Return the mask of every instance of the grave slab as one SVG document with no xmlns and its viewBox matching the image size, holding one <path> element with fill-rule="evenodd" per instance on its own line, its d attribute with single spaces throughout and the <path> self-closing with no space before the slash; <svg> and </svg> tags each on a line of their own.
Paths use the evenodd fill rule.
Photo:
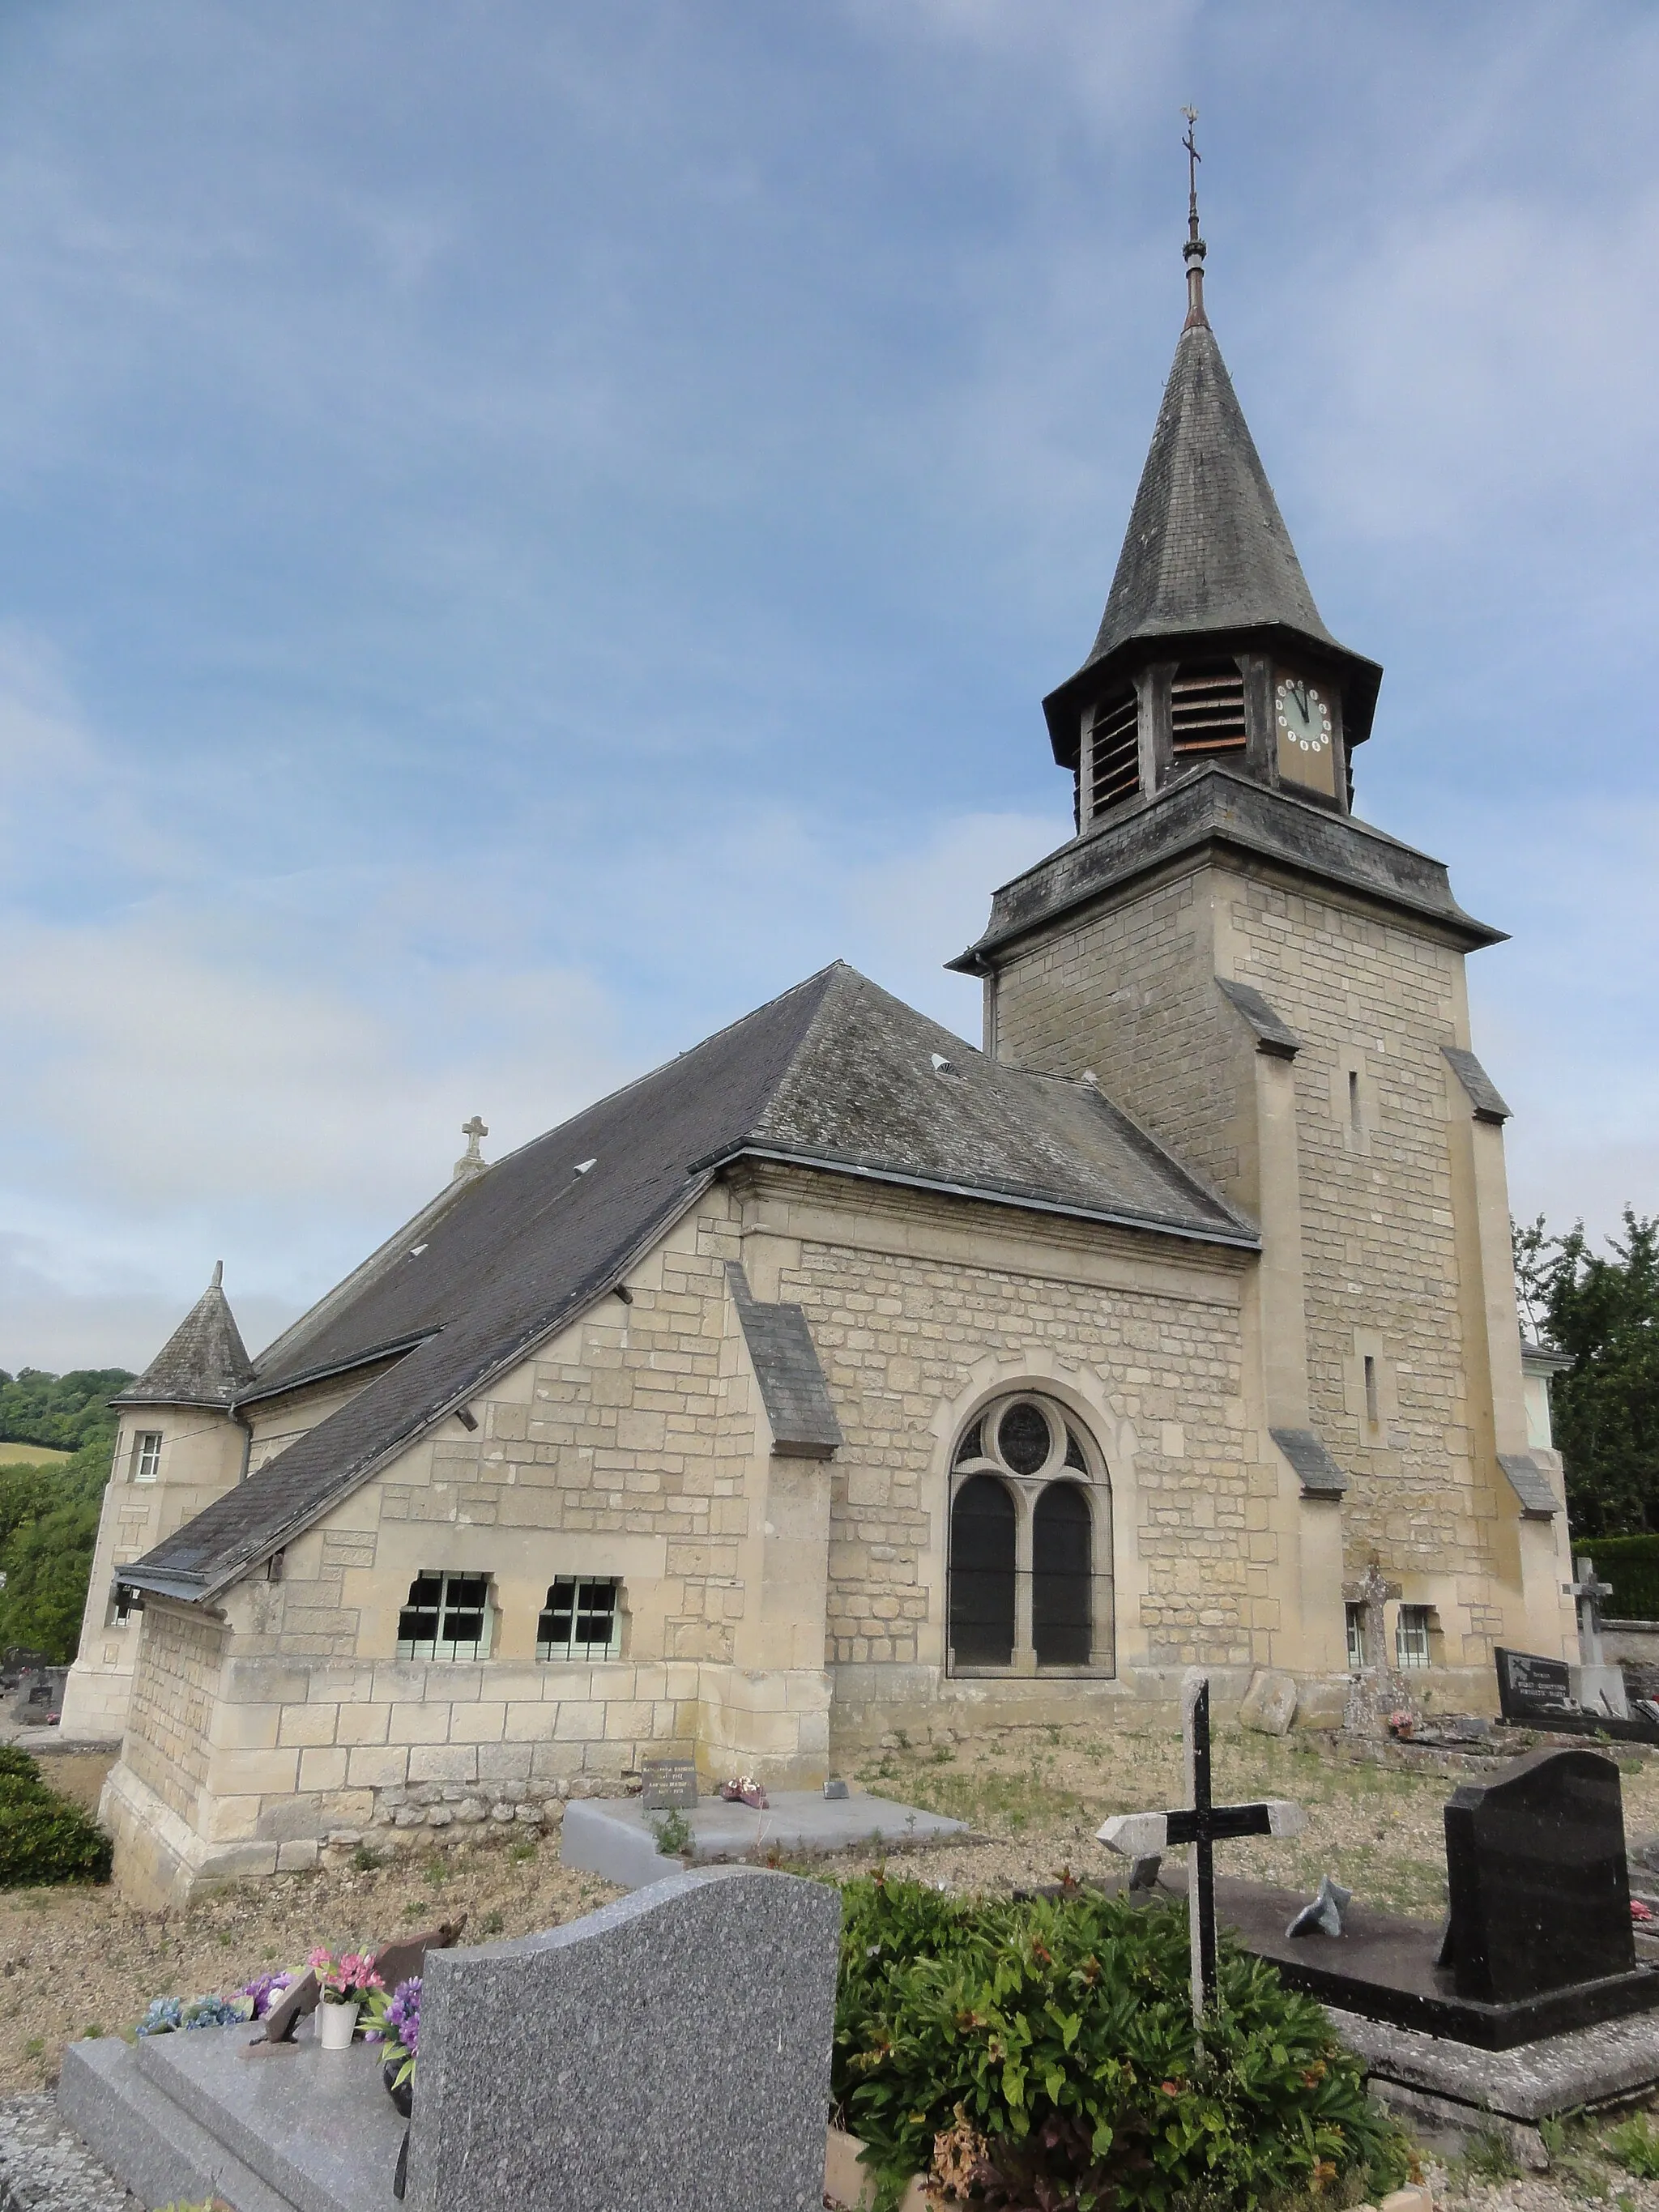
<svg viewBox="0 0 1659 2212">
<path fill-rule="evenodd" d="M 841 1901 L 829 1885 L 736 1866 L 678 1874 L 585 1918 L 534 1937 L 431 1955 L 423 1984 L 420 2068 L 410 2134 L 406 2212 L 814 2212 L 822 2203 Z"/>
<path fill-rule="evenodd" d="M 1441 1927 L 1382 1911 L 1356 1898 L 1343 1916 L 1343 1935 L 1337 1939 L 1317 1934 L 1291 1939 L 1285 1930 L 1308 1902 L 1304 1893 L 1218 1878 L 1215 1884 L 1217 1919 L 1249 1951 L 1273 1965 L 1286 1983 L 1333 2007 L 1485 2050 L 1509 2053 L 1537 2039 L 1659 2008 L 1659 1972 L 1644 1966 L 1510 2002 L 1486 2002 L 1458 1995 L 1451 1970 L 1438 1965 Z M 1184 1874 L 1176 1869 L 1160 1876 L 1159 1887 L 1184 1898 Z"/>
<path fill-rule="evenodd" d="M 775 1854 L 810 1857 L 876 1844 L 891 1850 L 933 1844 L 968 1832 L 963 1822 L 869 1795 L 827 1801 L 819 1791 L 782 1791 L 763 1810 L 720 1800 L 706 1801 L 682 1816 L 690 1832 L 690 1857 L 696 1865 L 760 1860 Z M 683 1862 L 659 1851 L 654 1827 L 660 1815 L 647 1814 L 637 1798 L 571 1800 L 562 1818 L 560 1856 L 563 1863 L 629 1888 L 638 1889 L 684 1872 Z"/>
</svg>

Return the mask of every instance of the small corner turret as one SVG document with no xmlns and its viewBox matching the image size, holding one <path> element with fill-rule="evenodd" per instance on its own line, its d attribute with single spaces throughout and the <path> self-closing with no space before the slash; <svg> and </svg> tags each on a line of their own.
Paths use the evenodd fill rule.
<svg viewBox="0 0 1659 2212">
<path fill-rule="evenodd" d="M 1074 775 L 1076 823 L 1079 832 L 1213 763 L 1344 814 L 1352 804 L 1352 753 L 1369 735 L 1382 671 L 1332 637 L 1314 602 L 1206 316 L 1203 285 L 1206 246 L 1199 231 L 1194 111 L 1187 110 L 1189 188 L 1186 318 L 1099 631 L 1085 664 L 1042 702 L 1055 760 Z"/>
</svg>

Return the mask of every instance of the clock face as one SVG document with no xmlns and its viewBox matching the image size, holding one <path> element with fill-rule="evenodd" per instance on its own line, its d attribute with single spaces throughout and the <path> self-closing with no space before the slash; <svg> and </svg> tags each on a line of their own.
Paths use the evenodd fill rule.
<svg viewBox="0 0 1659 2212">
<path fill-rule="evenodd" d="M 1280 671 L 1274 684 L 1274 708 L 1279 775 L 1329 793 L 1334 792 L 1333 705 L 1328 691 L 1307 678 Z"/>
</svg>

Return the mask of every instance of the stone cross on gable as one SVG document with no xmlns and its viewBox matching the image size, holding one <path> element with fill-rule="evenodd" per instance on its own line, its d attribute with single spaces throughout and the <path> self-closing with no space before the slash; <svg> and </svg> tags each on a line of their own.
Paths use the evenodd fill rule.
<svg viewBox="0 0 1659 2212">
<path fill-rule="evenodd" d="M 488 1164 L 483 1160 L 480 1148 L 482 1139 L 489 1134 L 489 1128 L 476 1112 L 466 1124 L 462 1125 L 461 1133 L 467 1139 L 467 1152 L 455 1164 L 453 1180 L 466 1179 L 483 1172 Z"/>
<path fill-rule="evenodd" d="M 1183 1680 L 1182 1711 L 1188 1807 L 1171 1811 L 1112 1816 L 1098 1830 L 1098 1839 L 1114 1850 L 1136 1859 L 1152 1857 L 1175 1845 L 1189 1844 L 1188 1895 L 1192 1999 L 1195 2023 L 1201 2027 L 1205 2013 L 1213 2006 L 1218 1985 L 1212 1853 L 1214 1843 L 1256 1835 L 1292 1836 L 1301 1832 L 1306 1816 L 1299 1804 L 1273 1799 L 1236 1806 L 1217 1806 L 1212 1802 L 1208 1676 L 1194 1669 Z"/>
<path fill-rule="evenodd" d="M 1576 1581 L 1563 1586 L 1563 1593 L 1572 1596 L 1576 1602 L 1583 1665 L 1600 1668 L 1605 1663 L 1602 1652 L 1598 1601 L 1613 1594 L 1613 1586 L 1597 1579 L 1592 1559 L 1586 1555 L 1576 1560 Z"/>
</svg>

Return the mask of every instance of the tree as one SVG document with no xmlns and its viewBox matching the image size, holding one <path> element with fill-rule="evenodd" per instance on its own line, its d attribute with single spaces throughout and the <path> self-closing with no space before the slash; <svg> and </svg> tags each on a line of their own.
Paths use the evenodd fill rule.
<svg viewBox="0 0 1659 2212">
<path fill-rule="evenodd" d="M 112 1444 L 118 1420 L 108 1401 L 112 1395 L 135 1378 L 129 1370 L 73 1370 L 62 1376 L 26 1367 L 13 1376 L 0 1369 L 0 1439 L 74 1452 L 100 1436 Z"/>
<path fill-rule="evenodd" d="M 1552 1392 L 1553 1434 L 1565 1462 L 1570 1516 L 1577 1534 L 1601 1535 L 1659 1530 L 1659 1217 L 1641 1218 L 1627 1205 L 1623 1212 L 1624 1236 L 1607 1239 L 1607 1254 L 1592 1253 L 1581 1221 L 1564 1237 L 1547 1237 L 1541 1217 L 1527 1230 L 1515 1230 L 1517 1294 L 1523 1313 L 1542 1325 L 1538 1332 L 1575 1362 L 1571 1370 L 1556 1377 Z"/>
<path fill-rule="evenodd" d="M 0 1647 L 16 1645 L 40 1652 L 49 1660 L 61 1664 L 75 1658 L 100 1514 L 97 1501 L 77 1500 L 64 1504 L 16 1528 L 0 1553 L 7 1581 L 0 1595 Z"/>
</svg>

